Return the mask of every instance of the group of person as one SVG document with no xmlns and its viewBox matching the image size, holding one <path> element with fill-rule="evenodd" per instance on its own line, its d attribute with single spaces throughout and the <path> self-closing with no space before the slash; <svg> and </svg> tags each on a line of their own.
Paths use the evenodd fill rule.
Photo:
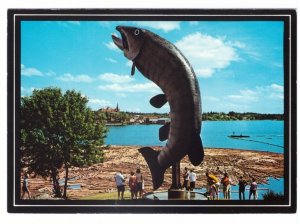
<svg viewBox="0 0 300 224">
<path fill-rule="evenodd" d="M 208 172 L 206 172 L 207 182 L 207 194 L 211 200 L 219 200 L 219 189 L 222 184 L 223 194 L 223 196 L 225 200 L 230 200 L 231 198 L 231 185 L 236 185 L 232 183 L 232 181 L 227 172 L 224 173 L 222 178 L 221 180 L 215 175 Z M 239 200 L 245 200 L 245 190 L 247 185 L 248 185 L 247 181 L 244 180 L 243 176 L 240 176 L 238 183 L 239 189 Z M 249 200 L 251 200 L 251 195 L 255 201 L 257 198 L 257 184 L 255 178 L 252 178 L 252 180 L 250 184 L 249 195 Z"/>
<path fill-rule="evenodd" d="M 138 199 L 138 198 L 142 199 L 144 191 L 144 178 L 142 174 L 140 169 L 138 168 L 135 173 L 132 170 L 128 181 L 129 188 L 131 193 L 131 199 Z M 125 187 L 126 183 L 126 179 L 127 177 L 122 174 L 120 170 L 119 172 L 117 172 L 115 176 L 115 180 L 117 188 L 118 194 L 118 200 L 123 200 L 124 198 Z"/>
<path fill-rule="evenodd" d="M 187 167 L 185 167 L 185 171 L 183 175 L 183 180 L 184 180 L 182 188 L 185 188 L 183 189 L 193 191 L 194 187 L 195 189 L 197 176 L 193 169 L 192 169 L 189 171 Z"/>
</svg>

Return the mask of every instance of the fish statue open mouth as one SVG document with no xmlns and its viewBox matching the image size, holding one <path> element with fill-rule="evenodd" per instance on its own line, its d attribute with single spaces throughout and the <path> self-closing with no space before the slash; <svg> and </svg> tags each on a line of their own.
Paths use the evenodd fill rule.
<svg viewBox="0 0 300 224">
<path fill-rule="evenodd" d="M 133 62 L 131 73 L 133 76 L 136 68 L 148 79 L 152 81 L 160 87 L 163 93 L 155 96 L 150 99 L 150 104 L 156 108 L 160 108 L 168 102 L 170 107 L 170 115 L 171 121 L 160 128 L 159 133 L 159 139 L 162 141 L 168 140 L 166 144 L 161 151 L 156 151 L 149 147 L 140 148 L 139 151 L 144 157 L 149 167 L 152 177 L 154 191 L 162 185 L 164 178 L 164 174 L 167 168 L 180 161 L 184 156 L 188 155 L 191 162 L 195 166 L 200 164 L 203 160 L 204 156 L 204 152 L 201 138 L 200 138 L 202 114 L 201 109 L 201 99 L 198 81 L 191 65 L 181 52 L 173 44 L 148 30 L 133 27 L 123 26 L 117 26 L 116 29 L 121 33 L 121 38 L 112 35 L 113 43 L 123 51 L 125 57 Z"/>
</svg>

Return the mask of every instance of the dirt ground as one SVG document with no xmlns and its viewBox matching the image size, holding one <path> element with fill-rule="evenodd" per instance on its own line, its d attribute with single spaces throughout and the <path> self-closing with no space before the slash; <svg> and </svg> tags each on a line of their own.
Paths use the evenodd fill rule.
<svg viewBox="0 0 300 224">
<path fill-rule="evenodd" d="M 210 148 L 206 148 L 204 161 L 200 165 L 195 167 L 189 162 L 188 157 L 183 158 L 180 164 L 182 175 L 185 167 L 193 169 L 197 175 L 196 187 L 201 187 L 206 185 L 206 179 L 205 174 L 207 170 L 216 174 L 221 178 L 224 171 L 227 172 L 235 185 L 240 175 L 244 176 L 244 179 L 248 180 L 252 177 L 255 177 L 258 183 L 266 183 L 269 177 L 279 178 L 283 177 L 284 169 L 284 155 L 276 153 L 244 150 L 226 149 Z M 128 187 L 128 179 L 130 175 L 130 171 L 134 171 L 140 167 L 145 180 L 145 192 L 152 192 L 152 180 L 150 171 L 142 155 L 138 152 L 139 146 L 111 146 L 103 148 L 105 155 L 104 163 L 95 164 L 89 167 L 80 168 L 76 167 L 69 168 L 69 177 L 75 179 L 68 181 L 69 185 L 81 184 L 81 189 L 68 189 L 68 199 L 78 199 L 84 196 L 92 195 L 97 193 L 112 192 L 116 191 L 114 176 L 117 171 L 121 171 L 127 177 L 126 184 Z M 29 182 L 29 186 L 33 197 L 37 199 L 51 199 L 51 193 L 52 185 L 50 179 L 46 180 L 40 177 L 30 177 Z M 167 190 L 171 185 L 171 167 L 166 171 L 164 183 L 158 190 Z M 62 168 L 60 175 L 61 179 L 65 176 Z M 162 147 L 152 147 L 158 151 Z"/>
</svg>

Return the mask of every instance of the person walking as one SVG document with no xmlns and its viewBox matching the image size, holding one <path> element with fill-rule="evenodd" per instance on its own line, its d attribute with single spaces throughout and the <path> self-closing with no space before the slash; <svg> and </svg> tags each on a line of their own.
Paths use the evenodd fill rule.
<svg viewBox="0 0 300 224">
<path fill-rule="evenodd" d="M 192 169 L 190 173 L 189 174 L 189 178 L 190 186 L 189 190 L 192 191 L 193 191 L 194 187 L 195 189 L 196 183 L 196 177 L 197 179 L 196 174 L 193 169 Z"/>
<path fill-rule="evenodd" d="M 231 181 L 228 175 L 228 173 L 224 173 L 224 177 L 222 178 L 221 182 L 223 185 L 223 191 L 224 199 L 226 200 L 230 200 L 230 195 Z"/>
<path fill-rule="evenodd" d="M 183 184 L 183 188 L 185 188 L 185 190 L 188 190 L 189 186 L 188 188 L 189 179 L 189 175 L 190 173 L 187 167 L 185 167 L 185 171 L 183 175 L 184 183 Z"/>
<path fill-rule="evenodd" d="M 250 186 L 249 195 L 249 200 L 251 200 L 251 196 L 253 195 L 253 200 L 256 200 L 257 198 L 257 184 L 255 178 L 252 178 L 252 181 Z"/>
<path fill-rule="evenodd" d="M 247 184 L 246 182 L 243 178 L 243 176 L 240 176 L 239 183 L 238 181 L 239 189 L 239 200 L 245 200 L 245 188 Z"/>
<path fill-rule="evenodd" d="M 140 199 L 142 199 L 143 191 L 143 180 L 144 182 L 143 175 L 142 176 L 141 171 L 139 167 L 136 171 L 136 174 L 135 175 L 137 179 L 137 195 L 138 195 Z"/>
<path fill-rule="evenodd" d="M 137 199 L 137 178 L 134 173 L 134 172 L 131 171 L 131 175 L 129 179 L 129 186 L 131 194 L 131 199 Z"/>
<path fill-rule="evenodd" d="M 28 174 L 25 174 L 24 177 L 22 185 L 22 192 L 21 199 L 23 199 L 25 195 L 26 192 L 28 195 L 28 199 L 31 199 L 31 194 L 29 190 Z"/>
<path fill-rule="evenodd" d="M 121 200 L 125 199 L 124 198 L 125 184 L 125 178 L 122 174 L 120 170 L 119 172 L 117 172 L 115 176 L 115 180 L 117 188 L 118 194 L 118 200 L 120 200 L 120 194 L 121 196 Z"/>
</svg>

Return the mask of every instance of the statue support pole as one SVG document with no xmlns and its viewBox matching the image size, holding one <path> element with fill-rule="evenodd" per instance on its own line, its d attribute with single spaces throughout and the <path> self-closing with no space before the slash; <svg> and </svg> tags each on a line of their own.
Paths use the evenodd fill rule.
<svg viewBox="0 0 300 224">
<path fill-rule="evenodd" d="M 180 162 L 175 162 L 172 166 L 172 180 L 171 189 L 180 189 L 181 185 L 180 184 Z"/>
<path fill-rule="evenodd" d="M 172 166 L 172 182 L 171 187 L 168 192 L 168 198 L 173 199 L 185 199 L 185 191 L 180 189 L 181 188 L 180 179 L 180 160 L 179 162 L 175 162 Z"/>
</svg>

